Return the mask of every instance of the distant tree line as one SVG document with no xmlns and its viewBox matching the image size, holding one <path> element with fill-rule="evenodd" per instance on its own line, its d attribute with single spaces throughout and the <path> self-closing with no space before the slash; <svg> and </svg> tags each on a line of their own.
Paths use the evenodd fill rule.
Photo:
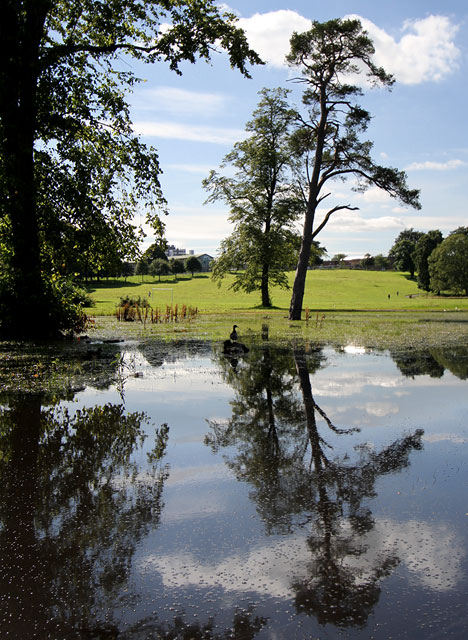
<svg viewBox="0 0 468 640">
<path fill-rule="evenodd" d="M 422 290 L 439 294 L 443 292 L 468 295 L 468 227 L 458 227 L 444 239 L 441 230 L 431 230 L 426 233 L 410 229 L 402 231 L 396 239 L 389 253 L 389 257 L 393 259 L 396 269 L 409 272 L 411 278 L 416 278 L 418 286 Z"/>
<path fill-rule="evenodd" d="M 194 273 L 202 271 L 202 266 L 199 260 L 194 256 L 189 256 L 186 260 L 173 258 L 169 259 L 165 254 L 164 247 L 162 243 L 155 242 L 144 252 L 135 267 L 135 274 L 143 276 L 146 275 L 158 276 L 160 281 L 161 276 L 172 274 L 176 277 L 181 273 L 190 272 L 193 278 Z"/>
</svg>

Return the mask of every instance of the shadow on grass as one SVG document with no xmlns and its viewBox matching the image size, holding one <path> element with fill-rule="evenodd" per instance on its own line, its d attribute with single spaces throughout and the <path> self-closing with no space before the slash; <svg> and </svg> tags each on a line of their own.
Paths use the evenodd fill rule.
<svg viewBox="0 0 468 640">
<path fill-rule="evenodd" d="M 85 284 L 85 288 L 88 293 L 92 293 L 104 289 L 134 288 L 143 286 L 156 287 L 160 285 L 176 285 L 182 282 L 190 282 L 192 279 L 209 278 L 209 275 L 195 275 L 194 278 L 190 276 L 184 277 L 180 277 L 176 279 L 171 278 L 158 280 L 148 280 L 144 279 L 138 282 L 119 280 L 116 279 L 112 280 L 89 283 Z"/>
<path fill-rule="evenodd" d="M 265 311 L 284 310 L 287 308 L 285 307 L 281 307 L 273 305 L 269 306 L 264 306 L 260 304 L 252 307 L 250 308 Z"/>
</svg>

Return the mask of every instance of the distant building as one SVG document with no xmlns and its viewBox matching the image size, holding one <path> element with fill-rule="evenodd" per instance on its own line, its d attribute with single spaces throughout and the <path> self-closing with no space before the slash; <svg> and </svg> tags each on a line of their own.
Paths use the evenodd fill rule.
<svg viewBox="0 0 468 640">
<path fill-rule="evenodd" d="M 202 272 L 208 272 L 211 268 L 211 264 L 214 259 L 213 257 L 206 253 L 196 254 L 191 250 L 188 254 L 184 253 L 184 254 L 175 255 L 171 256 L 176 260 L 185 260 L 190 257 L 195 257 L 200 263 L 202 268 Z"/>
<path fill-rule="evenodd" d="M 192 255 L 194 254 L 193 250 L 189 251 L 187 255 L 187 249 L 183 249 L 175 247 L 175 245 L 169 245 L 167 248 L 166 252 L 165 252 L 167 257 L 174 257 Z"/>
</svg>

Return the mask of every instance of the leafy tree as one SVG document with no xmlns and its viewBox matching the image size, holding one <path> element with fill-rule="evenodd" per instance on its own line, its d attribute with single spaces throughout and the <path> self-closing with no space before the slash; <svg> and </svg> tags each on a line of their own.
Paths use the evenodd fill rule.
<svg viewBox="0 0 468 640">
<path fill-rule="evenodd" d="M 120 274 L 122 276 L 125 278 L 125 282 L 127 279 L 127 277 L 131 276 L 134 274 L 135 268 L 131 263 L 127 262 L 123 262 L 121 265 Z"/>
<path fill-rule="evenodd" d="M 287 58 L 290 66 L 301 70 L 302 76 L 296 80 L 307 84 L 302 98 L 307 111 L 301 119 L 294 137 L 296 157 L 302 160 L 303 171 L 300 177 L 303 185 L 305 215 L 302 244 L 293 287 L 289 316 L 293 320 L 300 320 L 311 243 L 336 211 L 357 209 L 347 204 L 338 204 L 328 209 L 322 221 L 315 227 L 315 218 L 317 210 L 331 194 L 327 189 L 330 182 L 336 179 L 358 178 L 357 190 L 364 190 L 371 186 L 377 186 L 406 205 L 420 208 L 417 190 L 410 190 L 407 186 L 405 173 L 392 168 L 378 165 L 371 158 L 372 143 L 368 141 L 362 142 L 358 135 L 366 130 L 370 119 L 370 114 L 355 102 L 355 97 L 363 94 L 359 86 L 347 84 L 347 77 L 365 72 L 369 81 L 375 85 L 391 86 L 393 78 L 371 61 L 374 50 L 372 42 L 357 19 L 342 20 L 338 19 L 322 23 L 314 22 L 311 30 L 300 34 L 294 33 L 291 39 L 291 51 Z"/>
<path fill-rule="evenodd" d="M 387 257 L 382 254 L 377 254 L 374 258 L 374 264 L 375 268 L 381 270 L 385 270 L 389 268 L 389 261 Z"/>
<path fill-rule="evenodd" d="M 135 271 L 136 275 L 141 275 L 141 280 L 142 282 L 144 276 L 149 274 L 150 268 L 150 263 L 145 259 L 141 259 L 141 260 L 137 262 Z"/>
<path fill-rule="evenodd" d="M 191 256 L 186 260 L 185 265 L 185 270 L 190 271 L 192 278 L 194 274 L 194 272 L 199 272 L 202 270 L 202 266 L 200 262 L 195 256 Z"/>
<path fill-rule="evenodd" d="M 375 263 L 375 258 L 368 253 L 366 253 L 364 257 L 361 261 L 361 265 L 364 269 L 368 269 L 374 267 Z"/>
<path fill-rule="evenodd" d="M 213 278 L 220 282 L 232 269 L 237 271 L 232 289 L 249 292 L 260 290 L 262 306 L 271 307 L 270 288 L 273 284 L 287 289 L 288 284 L 285 272 L 289 259 L 289 243 L 292 226 L 300 211 L 300 201 L 296 193 L 291 187 L 291 154 L 288 141 L 294 113 L 287 103 L 288 91 L 278 88 L 273 90 L 264 89 L 260 92 L 261 98 L 251 120 L 245 126 L 250 135 L 246 140 L 236 143 L 233 150 L 224 158 L 222 168 L 230 164 L 236 169 L 235 177 L 227 177 L 212 171 L 203 184 L 206 189 L 211 192 L 207 202 L 222 200 L 230 207 L 230 220 L 234 225 L 234 232 L 221 243 L 221 254 L 213 266 Z"/>
<path fill-rule="evenodd" d="M 435 248 L 428 259 L 430 279 L 430 289 L 435 292 L 446 291 L 462 292 L 468 297 L 468 235 L 460 234 L 450 235 L 440 244 Z"/>
<path fill-rule="evenodd" d="M 246 63 L 261 62 L 249 47 L 243 32 L 235 26 L 235 17 L 219 8 L 213 0 L 118 0 L 105 4 L 97 0 L 5 0 L 0 27 L 0 219 L 2 263 L 7 266 L 0 275 L 0 315 L 2 335 L 28 337 L 55 334 L 71 324 L 62 314 L 60 275 L 56 251 L 66 245 L 72 254 L 79 254 L 83 248 L 72 237 L 87 228 L 96 236 L 96 231 L 110 228 L 128 257 L 138 249 L 138 232 L 132 222 L 136 207 L 141 206 L 156 233 L 163 234 L 163 227 L 157 211 L 165 205 L 158 179 L 160 169 L 156 152 L 145 147 L 133 133 L 125 94 L 137 81 L 129 66 L 122 67 L 122 54 L 147 63 L 162 61 L 178 74 L 183 61 L 195 62 L 199 57 L 209 60 L 216 47 L 227 50 L 231 64 L 248 77 Z M 35 321 L 30 321 L 30 309 L 34 309 Z"/>
<path fill-rule="evenodd" d="M 169 267 L 170 271 L 175 277 L 179 274 L 181 274 L 185 272 L 186 268 L 183 260 L 176 260 L 175 258 L 171 258 L 169 261 Z"/>
<path fill-rule="evenodd" d="M 309 261 L 309 266 L 313 266 L 322 264 L 324 256 L 327 254 L 327 250 L 325 247 L 321 246 L 319 241 L 313 240 L 311 244 L 310 254 Z"/>
<path fill-rule="evenodd" d="M 162 275 L 166 275 L 170 273 L 169 261 L 159 258 L 154 259 L 149 265 L 149 271 L 151 275 L 157 275 L 160 281 Z"/>
<path fill-rule="evenodd" d="M 346 260 L 347 255 L 343 253 L 337 253 L 339 254 L 335 254 L 332 258 L 332 261 L 338 262 L 341 269 L 343 266 L 345 258 Z"/>
<path fill-rule="evenodd" d="M 463 235 L 468 236 L 468 227 L 460 226 L 449 234 L 450 235 Z"/>
<path fill-rule="evenodd" d="M 396 268 L 400 271 L 409 271 L 411 278 L 414 278 L 414 274 L 416 269 L 413 257 L 413 255 L 417 242 L 424 234 L 411 228 L 402 231 L 397 237 L 389 252 L 389 256 L 394 262 Z"/>
<path fill-rule="evenodd" d="M 418 287 L 426 291 L 430 291 L 430 278 L 428 260 L 432 252 L 443 240 L 442 233 L 438 230 L 431 230 L 424 234 L 417 240 L 412 257 L 417 273 L 417 279 Z"/>
<path fill-rule="evenodd" d="M 165 251 L 168 242 L 162 239 L 151 244 L 149 248 L 142 254 L 142 259 L 146 259 L 149 263 L 156 259 L 159 258 L 167 261 L 167 257 Z"/>
<path fill-rule="evenodd" d="M 327 254 L 327 249 L 321 245 L 319 241 L 313 240 L 311 244 L 309 262 L 309 266 L 312 267 L 322 264 L 324 258 Z M 300 250 L 302 240 L 302 236 L 299 234 L 291 232 L 289 243 L 291 246 L 291 259 L 288 264 L 292 270 L 296 267 Z"/>
</svg>

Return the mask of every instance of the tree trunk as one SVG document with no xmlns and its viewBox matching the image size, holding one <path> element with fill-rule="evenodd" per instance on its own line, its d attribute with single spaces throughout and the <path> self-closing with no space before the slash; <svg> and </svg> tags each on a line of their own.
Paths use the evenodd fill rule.
<svg viewBox="0 0 468 640">
<path fill-rule="evenodd" d="M 261 287 L 262 307 L 271 307 L 271 300 L 269 294 L 269 266 L 266 264 L 264 264 L 262 270 L 261 283 Z"/>
<path fill-rule="evenodd" d="M 11 249 L 10 286 L 4 302 L 8 307 L 8 313 L 3 312 L 2 334 L 17 337 L 35 337 L 47 333 L 47 306 L 41 270 L 41 265 L 34 171 L 34 145 L 37 123 L 37 90 L 39 71 L 39 45 L 42 37 L 44 21 L 49 5 L 48 0 L 33 0 L 27 2 L 24 16 L 20 14 L 18 7 L 9 2 L 3 15 L 2 37 L 3 53 L 0 58 L 1 76 L 0 118 L 2 123 L 5 191 L 2 208 L 9 218 L 11 226 L 9 241 Z"/>
<path fill-rule="evenodd" d="M 301 320 L 302 309 L 306 278 L 310 255 L 312 239 L 312 231 L 315 212 L 315 206 L 309 205 L 305 217 L 303 234 L 297 267 L 296 270 L 290 306 L 289 315 L 289 320 Z"/>
</svg>

